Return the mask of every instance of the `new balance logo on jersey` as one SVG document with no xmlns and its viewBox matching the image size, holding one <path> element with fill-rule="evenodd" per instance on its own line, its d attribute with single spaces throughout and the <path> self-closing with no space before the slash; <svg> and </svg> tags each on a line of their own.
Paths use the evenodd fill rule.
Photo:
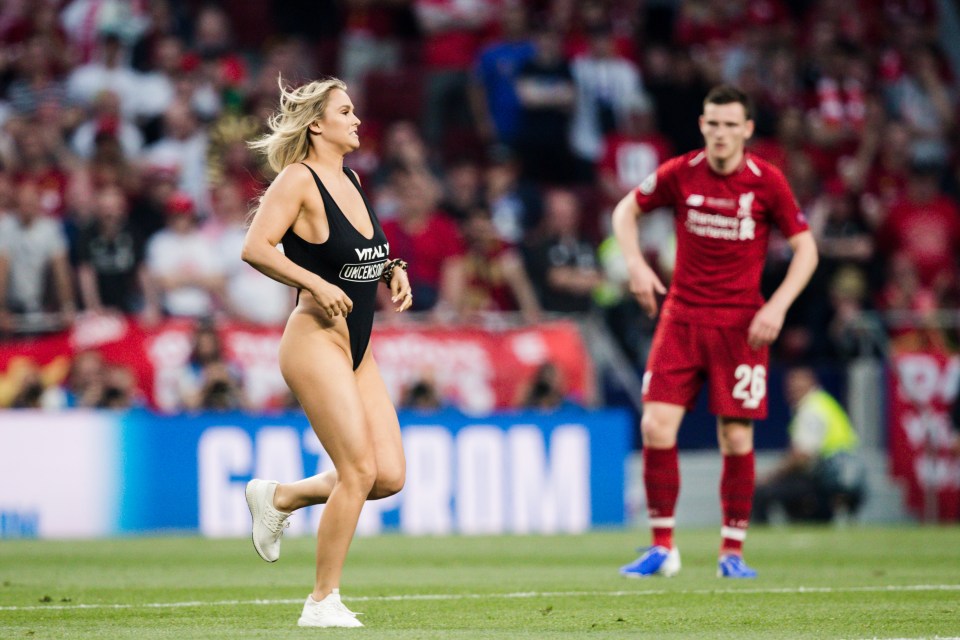
<svg viewBox="0 0 960 640">
<path fill-rule="evenodd" d="M 359 260 L 364 261 L 375 259 L 385 259 L 389 253 L 389 243 L 384 243 L 384 244 L 372 247 L 360 248 L 354 248 Z"/>
<path fill-rule="evenodd" d="M 339 277 L 343 280 L 358 282 L 367 282 L 379 280 L 382 274 L 385 263 L 382 259 L 377 261 L 359 264 L 345 264 L 342 268 Z"/>
</svg>

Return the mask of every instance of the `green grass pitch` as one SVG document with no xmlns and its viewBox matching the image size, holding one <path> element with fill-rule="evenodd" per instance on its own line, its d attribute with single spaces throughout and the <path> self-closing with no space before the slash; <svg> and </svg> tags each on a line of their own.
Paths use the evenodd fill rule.
<svg viewBox="0 0 960 640">
<path fill-rule="evenodd" d="M 683 555 L 683 571 L 673 579 L 626 580 L 617 575 L 617 568 L 634 557 L 633 546 L 646 542 L 646 531 L 613 531 L 571 536 L 409 538 L 391 535 L 355 540 L 341 587 L 346 605 L 363 614 L 364 630 L 299 629 L 295 626 L 301 604 L 312 586 L 314 542 L 308 538 L 286 539 L 280 561 L 272 566 L 259 560 L 248 540 L 212 540 L 182 537 L 145 538 L 102 541 L 0 541 L 0 638 L 131 639 L 363 637 L 392 639 L 635 638 L 927 638 L 960 636 L 960 529 L 940 527 L 852 528 L 754 528 L 747 541 L 747 558 L 761 572 L 758 580 L 732 581 L 714 577 L 718 530 L 679 531 L 676 538 Z"/>
</svg>

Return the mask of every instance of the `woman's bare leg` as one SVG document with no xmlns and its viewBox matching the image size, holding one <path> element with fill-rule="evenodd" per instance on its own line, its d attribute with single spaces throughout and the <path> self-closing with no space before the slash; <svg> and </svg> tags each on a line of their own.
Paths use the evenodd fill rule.
<svg viewBox="0 0 960 640">
<path fill-rule="evenodd" d="M 278 485 L 274 498 L 274 506 L 279 510 L 285 512 L 292 512 L 301 508 L 326 503 L 337 481 L 337 471 L 333 469 L 295 482 Z"/>
<path fill-rule="evenodd" d="M 370 436 L 374 446 L 378 475 L 369 499 L 380 499 L 397 493 L 403 486 L 405 475 L 405 465 L 400 428 L 396 412 L 376 363 L 369 351 L 355 374 Z M 274 499 L 274 506 L 281 511 L 288 512 L 326 502 L 337 481 L 337 471 L 333 469 L 295 482 L 278 485 Z"/>
<path fill-rule="evenodd" d="M 359 390 L 348 354 L 324 333 L 309 329 L 313 319 L 292 317 L 280 346 L 280 366 L 285 379 L 300 402 L 324 449 L 330 456 L 337 471 L 318 529 L 316 582 L 312 595 L 317 602 L 338 587 L 343 566 L 363 504 L 376 481 L 377 467 Z"/>
<path fill-rule="evenodd" d="M 405 479 L 405 460 L 398 417 L 372 353 L 368 351 L 356 372 L 357 382 L 371 440 L 374 444 L 374 451 L 377 468 L 377 477 L 368 499 L 381 499 L 395 494 L 402 489 Z"/>
</svg>

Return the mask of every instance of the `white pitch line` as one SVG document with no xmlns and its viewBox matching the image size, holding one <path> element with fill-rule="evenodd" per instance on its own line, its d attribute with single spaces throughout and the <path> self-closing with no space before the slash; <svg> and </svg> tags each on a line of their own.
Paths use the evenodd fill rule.
<svg viewBox="0 0 960 640">
<path fill-rule="evenodd" d="M 429 594 L 410 594 L 402 595 L 345 597 L 345 602 L 424 601 L 438 601 L 575 597 L 613 597 L 650 596 L 674 594 L 697 595 L 818 594 L 826 593 L 960 591 L 960 584 L 940 585 L 901 585 L 842 587 L 806 587 L 674 590 L 660 589 L 604 591 L 517 592 L 501 593 Z M 121 609 L 180 608 L 243 605 L 279 605 L 303 603 L 302 599 L 266 599 L 244 600 L 196 601 L 157 603 L 117 603 L 65 604 L 13 606 L 0 606 L 0 611 L 75 610 L 94 609 Z"/>
</svg>

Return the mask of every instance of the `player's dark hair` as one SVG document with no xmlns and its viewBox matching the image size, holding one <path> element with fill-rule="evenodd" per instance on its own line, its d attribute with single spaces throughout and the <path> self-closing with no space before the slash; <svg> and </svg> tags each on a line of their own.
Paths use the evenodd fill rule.
<svg viewBox="0 0 960 640">
<path fill-rule="evenodd" d="M 754 119 L 755 113 L 753 102 L 747 94 L 732 85 L 722 84 L 713 87 L 708 93 L 704 100 L 704 105 L 711 104 L 722 105 L 736 103 L 743 105 L 746 115 L 746 119 L 750 120 Z"/>
</svg>

